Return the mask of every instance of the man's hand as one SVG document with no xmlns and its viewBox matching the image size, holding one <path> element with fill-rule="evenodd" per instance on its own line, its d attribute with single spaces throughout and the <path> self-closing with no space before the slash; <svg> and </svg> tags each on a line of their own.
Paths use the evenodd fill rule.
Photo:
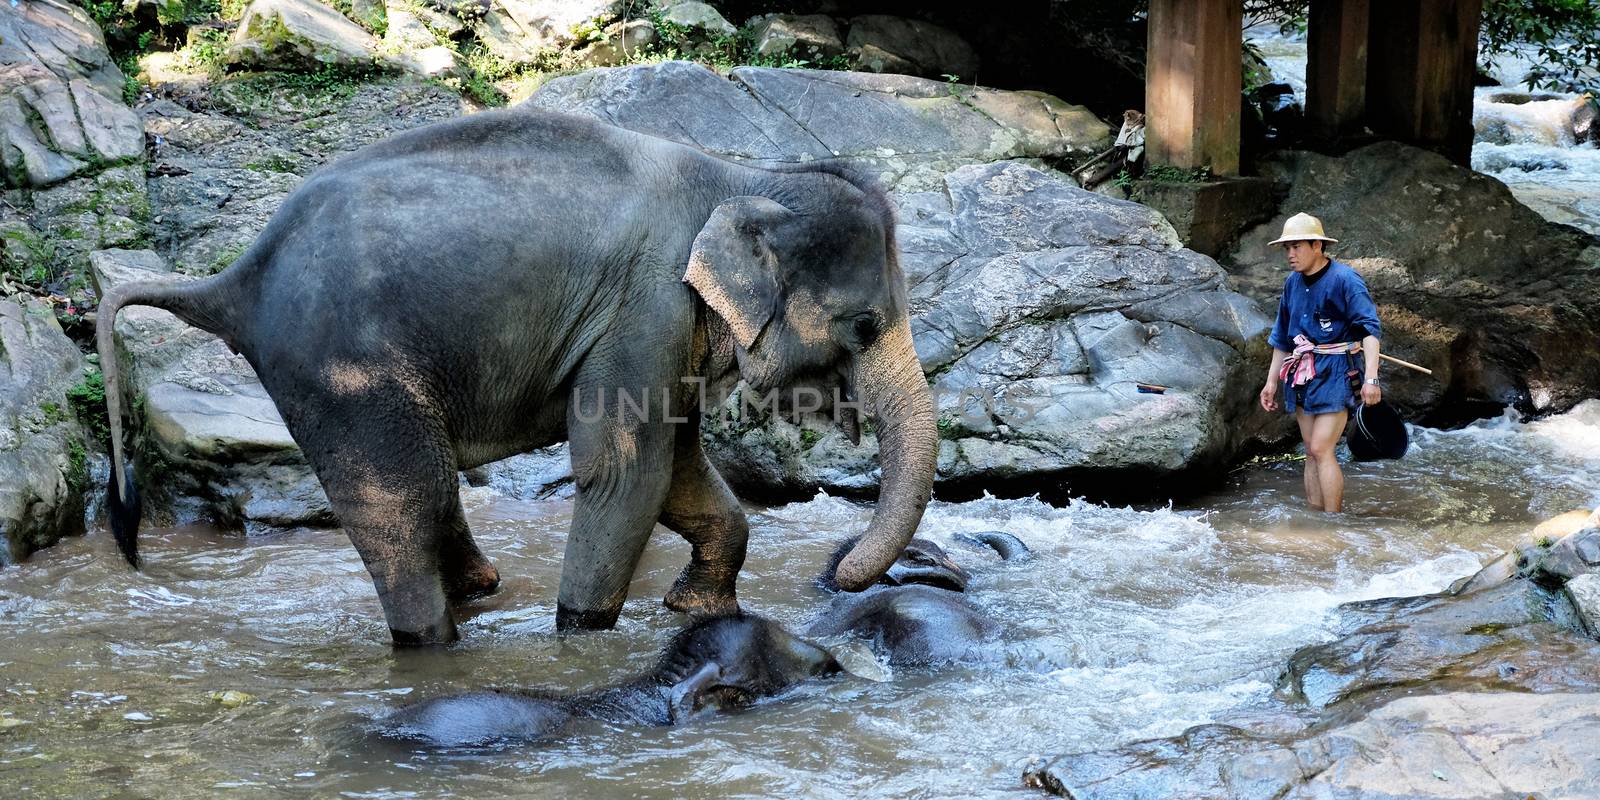
<svg viewBox="0 0 1600 800">
<path fill-rule="evenodd" d="M 1378 385 L 1370 384 L 1363 384 L 1361 390 L 1361 398 L 1364 404 L 1369 406 L 1379 403 L 1382 399 L 1382 390 Z"/>
<path fill-rule="evenodd" d="M 1267 411 L 1276 411 L 1278 407 L 1277 397 L 1278 383 L 1276 380 L 1270 380 L 1262 388 L 1259 395 L 1259 401 L 1262 408 Z"/>
</svg>

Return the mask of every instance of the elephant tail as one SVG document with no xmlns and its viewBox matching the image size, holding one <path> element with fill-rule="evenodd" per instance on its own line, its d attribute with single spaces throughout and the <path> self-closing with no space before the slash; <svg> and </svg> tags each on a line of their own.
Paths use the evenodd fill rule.
<svg viewBox="0 0 1600 800">
<path fill-rule="evenodd" d="M 220 285 L 231 281 L 220 274 L 212 278 L 182 283 L 160 282 L 140 282 L 113 287 L 102 299 L 97 310 L 96 335 L 112 448 L 112 470 L 107 489 L 107 511 L 109 527 L 122 555 L 136 570 L 139 566 L 137 533 L 143 512 L 133 466 L 125 454 L 121 409 L 123 397 L 115 337 L 116 314 L 127 305 L 153 306 L 171 312 L 187 323 L 223 337 L 232 346 L 232 339 L 226 332 L 225 303 L 221 298 L 227 295 Z"/>
</svg>

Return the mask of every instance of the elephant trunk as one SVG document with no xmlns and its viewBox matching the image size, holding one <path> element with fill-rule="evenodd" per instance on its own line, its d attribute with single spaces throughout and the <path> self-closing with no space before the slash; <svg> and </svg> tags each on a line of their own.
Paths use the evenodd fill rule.
<svg viewBox="0 0 1600 800">
<path fill-rule="evenodd" d="M 874 419 L 879 447 L 881 474 L 878 506 L 865 534 L 837 567 L 836 584 L 845 591 L 861 591 L 876 582 L 898 557 L 912 537 L 930 499 L 938 452 L 936 417 L 926 380 L 913 346 L 909 322 L 902 320 L 856 357 L 851 380 Z"/>
</svg>

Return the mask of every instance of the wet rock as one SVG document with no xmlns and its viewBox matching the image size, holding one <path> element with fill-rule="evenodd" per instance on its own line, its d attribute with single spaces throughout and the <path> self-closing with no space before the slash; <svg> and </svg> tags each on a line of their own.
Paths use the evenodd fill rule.
<svg viewBox="0 0 1600 800">
<path fill-rule="evenodd" d="M 1246 420 L 1254 390 L 1230 395 L 1226 376 L 1252 362 L 1244 353 L 1268 322 L 1252 302 L 1228 290 L 1223 273 L 1211 259 L 1184 249 L 1165 220 L 1149 208 L 1084 192 L 1057 173 L 1020 161 L 1099 152 L 1111 131 L 1087 112 L 1045 95 L 974 88 L 957 97 L 945 83 L 906 76 L 743 68 L 724 78 L 695 64 L 669 63 L 560 77 L 531 97 L 528 105 L 590 116 L 738 159 L 796 161 L 841 156 L 882 178 L 898 204 L 903 267 L 912 290 L 913 330 L 924 369 L 934 377 L 941 415 L 940 481 L 1038 479 L 1077 469 L 1177 470 L 1226 458 L 1259 429 Z M 876 487 L 873 437 L 857 448 L 830 427 L 809 428 L 750 415 L 738 392 L 722 417 L 708 420 L 708 445 L 723 474 L 747 492 L 797 494 L 825 488 L 853 491 Z M 1166 395 L 1138 394 L 1141 381 L 1173 386 Z"/>
<path fill-rule="evenodd" d="M 1567 600 L 1571 605 L 1585 633 L 1600 640 L 1600 572 L 1591 572 L 1569 581 L 1563 588 Z"/>
<path fill-rule="evenodd" d="M 69 403 L 67 391 L 85 378 L 83 358 L 75 345 L 62 331 L 50 307 L 39 300 L 0 299 L 0 565 L 13 563 L 67 535 L 78 535 L 84 532 L 84 493 L 87 476 L 85 434 Z"/>
<path fill-rule="evenodd" d="M 334 9 L 315 0 L 254 0 L 243 15 L 230 43 L 225 59 L 230 64 L 265 69 L 294 69 L 332 64 L 343 66 L 373 66 L 379 45 L 378 40 L 370 33 Z"/>
<path fill-rule="evenodd" d="M 136 159 L 143 153 L 143 139 L 136 116 L 121 102 L 123 76 L 112 61 L 100 31 L 83 10 L 55 0 L 36 0 L 23 4 L 0 4 L 0 176 L 8 186 L 45 187 L 108 163 Z"/>
<path fill-rule="evenodd" d="M 180 522 L 205 520 L 226 526 L 327 526 L 335 523 L 326 497 L 262 385 L 243 356 L 232 353 L 219 338 L 185 324 L 166 311 L 131 305 L 117 316 L 118 361 L 121 367 L 127 424 L 140 432 L 136 460 L 145 490 L 146 513 Z M 174 272 L 145 269 L 157 256 L 149 252 L 107 250 L 92 255 L 93 276 L 102 293 L 129 282 L 192 280 Z"/>
<path fill-rule="evenodd" d="M 1436 154 L 1386 141 L 1337 157 L 1301 152 L 1279 154 L 1262 163 L 1262 174 L 1292 188 L 1275 218 L 1245 233 L 1223 261 L 1240 291 L 1275 309 L 1285 274 L 1281 252 L 1269 246 L 1289 214 L 1308 209 L 1322 218 L 1331 236 L 1341 240 L 1332 251 L 1360 272 L 1374 295 L 1384 326 L 1384 351 L 1435 370 L 1432 376 L 1385 366 L 1385 397 L 1409 413 L 1439 423 L 1470 418 L 1510 403 L 1527 410 L 1563 411 L 1600 391 L 1600 268 L 1600 237 L 1547 221 L 1514 199 L 1503 183 L 1454 164 Z"/>
<path fill-rule="evenodd" d="M 1567 535 L 1547 546 L 1538 547 L 1525 554 L 1523 572 L 1539 583 L 1548 587 L 1558 587 L 1575 578 L 1596 570 L 1600 565 L 1600 528 L 1587 528 Z"/>
<path fill-rule="evenodd" d="M 1594 694 L 1453 693 L 1396 699 L 1356 719 L 1334 721 L 1295 738 L 1260 737 L 1226 726 L 1201 726 L 1174 738 L 1139 742 L 1111 750 L 1062 756 L 1028 769 L 1023 782 L 1065 797 L 1100 800 L 1158 797 L 1225 798 L 1399 797 L 1414 798 L 1586 797 L 1600 781 L 1600 762 L 1591 757 L 1593 737 L 1600 735 L 1600 704 Z"/>
<path fill-rule="evenodd" d="M 831 17 L 824 15 L 779 15 L 759 17 L 752 29 L 755 42 L 755 53 L 760 56 L 797 58 L 817 60 L 843 54 L 845 49 L 838 23 Z"/>
<path fill-rule="evenodd" d="M 934 78 L 952 75 L 970 80 L 978 71 L 978 57 L 972 47 L 953 31 L 925 21 L 886 15 L 864 15 L 850 19 L 846 48 L 855 59 L 857 70 L 902 73 Z"/>
</svg>

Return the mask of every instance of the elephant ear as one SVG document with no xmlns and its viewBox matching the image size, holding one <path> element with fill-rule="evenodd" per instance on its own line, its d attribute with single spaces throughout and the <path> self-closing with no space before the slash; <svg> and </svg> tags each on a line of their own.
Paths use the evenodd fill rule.
<svg viewBox="0 0 1600 800">
<path fill-rule="evenodd" d="M 793 212 L 773 200 L 756 196 L 741 196 L 730 199 L 716 208 L 693 242 L 687 268 L 683 278 L 730 327 L 739 346 L 747 351 L 776 312 L 780 297 L 777 259 L 766 238 L 777 224 L 793 216 Z"/>
</svg>

